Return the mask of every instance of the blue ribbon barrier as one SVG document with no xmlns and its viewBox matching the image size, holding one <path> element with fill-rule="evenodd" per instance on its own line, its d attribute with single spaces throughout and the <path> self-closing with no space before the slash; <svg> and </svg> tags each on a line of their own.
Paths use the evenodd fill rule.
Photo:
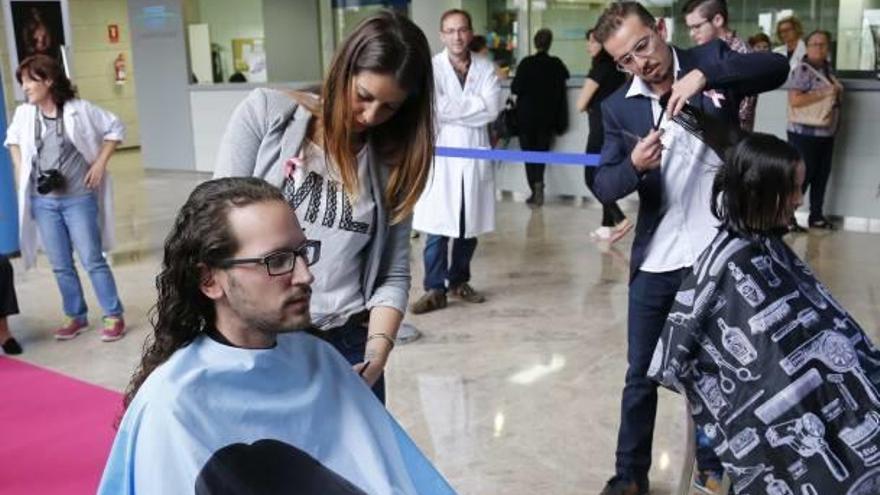
<svg viewBox="0 0 880 495">
<path fill-rule="evenodd" d="M 589 166 L 593 167 L 598 166 L 600 158 L 598 154 L 526 151 L 499 149 L 480 149 L 449 147 L 435 147 L 435 155 L 446 157 L 518 162 L 539 163 L 568 166 Z"/>
</svg>

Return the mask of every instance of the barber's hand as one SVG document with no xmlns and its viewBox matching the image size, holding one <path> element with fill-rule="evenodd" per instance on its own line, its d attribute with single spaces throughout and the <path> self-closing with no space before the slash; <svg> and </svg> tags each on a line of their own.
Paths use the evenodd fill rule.
<svg viewBox="0 0 880 495">
<path fill-rule="evenodd" d="M 352 368 L 366 383 L 369 387 L 373 387 L 382 375 L 384 371 L 385 362 L 377 360 L 371 360 L 355 364 Z"/>
<path fill-rule="evenodd" d="M 84 178 L 85 186 L 90 189 L 97 189 L 101 185 L 106 169 L 106 164 L 103 163 L 96 162 L 90 166 Z"/>
<path fill-rule="evenodd" d="M 660 167 L 663 148 L 661 141 L 661 137 L 664 131 L 661 129 L 652 131 L 638 142 L 631 153 L 631 160 L 634 166 L 639 172 L 643 172 Z"/>
<path fill-rule="evenodd" d="M 670 119 L 678 114 L 687 102 L 688 99 L 700 93 L 705 87 L 707 82 L 704 74 L 699 69 L 694 69 L 677 81 L 672 85 L 671 94 L 666 109 L 666 117 Z"/>
</svg>

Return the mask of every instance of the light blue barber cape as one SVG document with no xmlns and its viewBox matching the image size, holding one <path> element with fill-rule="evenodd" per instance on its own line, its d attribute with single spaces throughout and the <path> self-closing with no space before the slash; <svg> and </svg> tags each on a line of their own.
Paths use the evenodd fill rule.
<svg viewBox="0 0 880 495">
<path fill-rule="evenodd" d="M 150 375 L 126 411 L 112 448 L 99 489 L 100 494 L 242 493 L 229 486 L 229 478 L 248 487 L 247 493 L 406 494 L 444 495 L 455 493 L 339 353 L 325 342 L 305 333 L 280 334 L 275 348 L 255 350 L 230 347 L 203 336 L 179 351 Z M 224 490 L 215 488 L 225 482 Z"/>
</svg>

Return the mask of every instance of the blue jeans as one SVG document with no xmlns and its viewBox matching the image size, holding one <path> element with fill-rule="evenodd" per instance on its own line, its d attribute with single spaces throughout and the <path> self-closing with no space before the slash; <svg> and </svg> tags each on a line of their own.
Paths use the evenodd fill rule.
<svg viewBox="0 0 880 495">
<path fill-rule="evenodd" d="M 425 275 L 424 286 L 425 290 L 439 290 L 445 292 L 447 288 L 447 281 L 450 288 L 470 281 L 470 264 L 477 245 L 477 238 L 457 238 L 452 240 L 452 259 L 450 264 L 448 258 L 448 237 L 429 234 L 426 239 L 424 254 Z"/>
<path fill-rule="evenodd" d="M 653 273 L 638 271 L 630 284 L 629 291 L 627 350 L 628 368 L 622 397 L 621 418 L 618 440 L 616 470 L 618 475 L 637 482 L 642 487 L 647 487 L 647 478 L 651 463 L 652 442 L 657 408 L 657 383 L 647 377 L 647 372 L 666 320 L 682 281 L 690 269 L 686 268 L 669 272 Z M 697 461 L 700 469 L 720 471 L 723 467 L 711 448 L 697 447 Z"/>
<path fill-rule="evenodd" d="M 63 310 L 68 317 L 85 320 L 88 310 L 73 259 L 73 250 L 75 249 L 82 265 L 88 273 L 97 297 L 105 316 L 120 316 L 123 312 L 114 278 L 102 251 L 101 235 L 98 219 L 98 205 L 95 193 L 70 197 L 59 197 L 31 196 L 31 213 L 37 224 L 44 248 L 52 266 L 63 301 Z"/>
</svg>

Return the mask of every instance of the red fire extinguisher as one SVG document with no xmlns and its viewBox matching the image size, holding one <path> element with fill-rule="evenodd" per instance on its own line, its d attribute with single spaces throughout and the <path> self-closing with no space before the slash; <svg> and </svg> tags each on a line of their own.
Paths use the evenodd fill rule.
<svg viewBox="0 0 880 495">
<path fill-rule="evenodd" d="M 124 54 L 120 53 L 116 58 L 114 62 L 115 82 L 117 85 L 121 85 L 125 84 L 126 80 L 126 64 Z"/>
</svg>

